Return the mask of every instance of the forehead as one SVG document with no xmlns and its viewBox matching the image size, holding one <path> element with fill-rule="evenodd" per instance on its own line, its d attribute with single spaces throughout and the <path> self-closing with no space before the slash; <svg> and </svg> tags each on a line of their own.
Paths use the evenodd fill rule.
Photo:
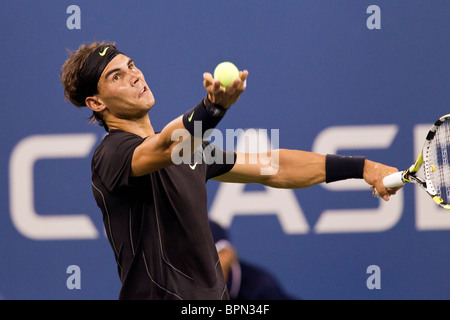
<svg viewBox="0 0 450 320">
<path fill-rule="evenodd" d="M 105 78 L 106 74 L 110 72 L 111 71 L 118 69 L 126 68 L 130 59 L 130 58 L 126 56 L 123 54 L 119 54 L 111 60 L 105 68 L 102 73 L 101 78 Z"/>
</svg>

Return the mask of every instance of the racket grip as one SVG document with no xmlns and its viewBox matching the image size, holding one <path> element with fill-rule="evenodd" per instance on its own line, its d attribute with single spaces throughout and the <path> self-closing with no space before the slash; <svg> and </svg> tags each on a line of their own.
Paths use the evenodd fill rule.
<svg viewBox="0 0 450 320">
<path fill-rule="evenodd" d="M 403 176 L 404 172 L 402 171 L 398 172 L 396 172 L 385 177 L 384 176 L 383 182 L 384 186 L 388 188 L 393 188 L 401 186 L 405 185 L 404 184 Z"/>
<path fill-rule="evenodd" d="M 399 171 L 401 172 L 396 172 L 385 177 L 384 176 L 383 183 L 386 188 L 393 188 L 401 186 L 403 186 L 405 183 L 403 179 L 404 171 Z M 379 192 L 375 191 L 375 196 L 378 198 L 380 198 Z"/>
</svg>

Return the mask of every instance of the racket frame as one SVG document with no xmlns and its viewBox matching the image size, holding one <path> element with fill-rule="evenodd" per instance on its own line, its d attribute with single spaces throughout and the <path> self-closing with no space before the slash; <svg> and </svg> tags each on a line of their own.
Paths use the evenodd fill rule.
<svg viewBox="0 0 450 320">
<path fill-rule="evenodd" d="M 438 195 L 434 186 L 431 179 L 432 165 L 430 162 L 429 149 L 438 129 L 445 121 L 450 120 L 450 113 L 439 118 L 433 125 L 430 129 L 428 133 L 423 147 L 415 163 L 411 167 L 404 171 L 402 175 L 402 179 L 403 183 L 414 183 L 423 188 L 432 198 L 434 202 L 445 209 L 450 210 L 450 204 L 445 203 L 445 201 Z M 424 171 L 425 179 L 419 177 L 415 174 L 424 166 Z"/>
</svg>

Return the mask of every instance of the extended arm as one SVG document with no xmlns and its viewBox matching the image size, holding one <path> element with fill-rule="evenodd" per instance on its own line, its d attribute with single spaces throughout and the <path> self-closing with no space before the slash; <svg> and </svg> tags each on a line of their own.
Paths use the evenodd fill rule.
<svg viewBox="0 0 450 320">
<path fill-rule="evenodd" d="M 235 166 L 229 172 L 213 179 L 222 182 L 251 183 L 259 183 L 268 186 L 278 188 L 303 188 L 318 184 L 326 181 L 326 156 L 310 152 L 295 150 L 282 149 L 269 152 L 266 154 L 254 154 L 238 153 Z M 393 194 L 399 189 L 386 189 L 382 182 L 384 176 L 397 171 L 395 168 L 371 161 L 366 159 L 364 161 L 363 178 L 369 185 L 374 186 L 384 200 L 389 200 L 389 194 Z"/>
</svg>

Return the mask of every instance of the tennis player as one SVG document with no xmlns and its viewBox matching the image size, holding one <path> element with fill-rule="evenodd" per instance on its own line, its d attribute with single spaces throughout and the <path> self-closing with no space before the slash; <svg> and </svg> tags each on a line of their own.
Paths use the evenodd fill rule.
<svg viewBox="0 0 450 320">
<path fill-rule="evenodd" d="M 182 129 L 189 133 L 187 138 L 194 137 L 195 122 L 202 125 L 202 137 L 207 130 L 215 128 L 244 90 L 248 71 L 240 71 L 238 79 L 225 89 L 209 72 L 204 74 L 204 87 L 207 95 L 195 106 L 166 125 L 159 133 L 155 132 L 148 114 L 156 101 L 142 73 L 135 65 L 132 59 L 118 50 L 113 42 L 82 44 L 65 62 L 60 73 L 66 99 L 78 107 L 88 106 L 93 111 L 91 120 L 104 127 L 108 133 L 95 150 L 92 160 L 92 191 L 98 206 L 101 210 L 106 233 L 114 254 L 122 287 L 118 299 L 228 299 L 229 297 L 208 220 L 206 182 L 210 179 L 225 182 L 258 183 L 277 188 L 302 188 L 325 182 L 329 182 L 351 178 L 362 178 L 386 200 L 397 190 L 387 190 L 382 183 L 383 177 L 398 170 L 360 157 L 348 157 L 332 155 L 322 155 L 296 150 L 275 150 L 277 158 L 268 153 L 266 161 L 249 162 L 251 155 L 222 150 L 199 139 L 191 139 L 190 158 L 201 159 L 206 148 L 213 148 L 214 159 L 222 159 L 211 164 L 207 161 L 174 165 L 173 151 L 184 139 L 172 140 L 172 134 L 177 130 Z M 276 167 L 274 175 L 260 174 L 265 167 Z M 278 163 L 271 163 L 269 159 L 279 159 Z"/>
</svg>

